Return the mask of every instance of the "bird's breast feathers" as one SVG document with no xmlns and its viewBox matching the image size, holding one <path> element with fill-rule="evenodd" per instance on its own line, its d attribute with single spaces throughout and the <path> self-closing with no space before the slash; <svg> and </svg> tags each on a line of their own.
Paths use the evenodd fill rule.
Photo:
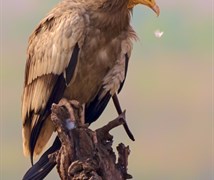
<svg viewBox="0 0 214 180">
<path fill-rule="evenodd" d="M 118 90 L 125 77 L 125 55 L 130 56 L 132 47 L 132 44 L 127 32 L 120 33 L 122 34 L 117 37 L 110 40 L 104 39 L 105 34 L 99 33 L 97 31 L 97 34 L 93 36 L 88 36 L 85 40 L 79 55 L 79 60 L 78 65 L 76 68 L 76 74 L 75 78 L 69 85 L 64 94 L 66 98 L 72 99 L 76 99 L 83 103 L 87 102 L 93 98 L 99 90 L 100 87 L 103 86 L 105 90 L 103 91 L 101 99 L 108 91 L 112 95 Z"/>
</svg>

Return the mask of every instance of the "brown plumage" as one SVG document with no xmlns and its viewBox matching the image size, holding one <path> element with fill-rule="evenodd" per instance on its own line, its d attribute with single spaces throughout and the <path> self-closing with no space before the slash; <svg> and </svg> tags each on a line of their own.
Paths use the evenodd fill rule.
<svg viewBox="0 0 214 180">
<path fill-rule="evenodd" d="M 34 153 L 39 154 L 49 139 L 54 130 L 50 118 L 50 108 L 52 103 L 57 102 L 63 97 L 70 99 L 75 99 L 86 105 L 86 121 L 90 123 L 96 120 L 100 115 L 106 106 L 109 100 L 122 86 L 124 82 L 129 58 L 131 54 L 132 46 L 132 39 L 136 38 L 135 33 L 130 25 L 130 10 L 137 4 L 144 4 L 150 7 L 159 15 L 159 9 L 153 0 L 62 0 L 40 23 L 29 38 L 29 45 L 28 45 L 24 87 L 22 102 L 23 136 L 23 147 L 25 156 L 29 154 L 33 157 Z"/>
</svg>

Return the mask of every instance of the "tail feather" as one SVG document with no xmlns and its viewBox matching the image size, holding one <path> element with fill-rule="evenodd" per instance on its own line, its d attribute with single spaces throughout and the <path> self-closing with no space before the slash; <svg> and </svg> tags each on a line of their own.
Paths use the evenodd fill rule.
<svg viewBox="0 0 214 180">
<path fill-rule="evenodd" d="M 53 144 L 40 158 L 37 163 L 34 164 L 26 173 L 23 178 L 23 180 L 40 180 L 45 178 L 54 167 L 56 164 L 55 162 L 51 162 L 48 157 L 51 154 L 55 152 L 60 149 L 61 145 L 61 143 L 58 137 L 57 136 Z"/>
</svg>

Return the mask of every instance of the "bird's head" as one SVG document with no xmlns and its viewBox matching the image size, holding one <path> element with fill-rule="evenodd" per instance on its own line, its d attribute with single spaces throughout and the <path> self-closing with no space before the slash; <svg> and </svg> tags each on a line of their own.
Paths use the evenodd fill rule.
<svg viewBox="0 0 214 180">
<path fill-rule="evenodd" d="M 156 0 L 129 0 L 128 7 L 130 9 L 132 9 L 135 5 L 142 4 L 149 7 L 150 8 L 157 14 L 158 17 L 160 13 L 160 10 L 158 6 L 155 1 Z"/>
</svg>

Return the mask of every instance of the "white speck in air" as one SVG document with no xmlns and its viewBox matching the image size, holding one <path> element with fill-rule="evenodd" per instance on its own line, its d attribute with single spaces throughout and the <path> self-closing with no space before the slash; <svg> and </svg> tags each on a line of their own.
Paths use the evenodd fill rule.
<svg viewBox="0 0 214 180">
<path fill-rule="evenodd" d="M 159 30 L 158 28 L 154 33 L 155 37 L 157 38 L 161 38 L 164 33 L 164 32 Z"/>
</svg>

